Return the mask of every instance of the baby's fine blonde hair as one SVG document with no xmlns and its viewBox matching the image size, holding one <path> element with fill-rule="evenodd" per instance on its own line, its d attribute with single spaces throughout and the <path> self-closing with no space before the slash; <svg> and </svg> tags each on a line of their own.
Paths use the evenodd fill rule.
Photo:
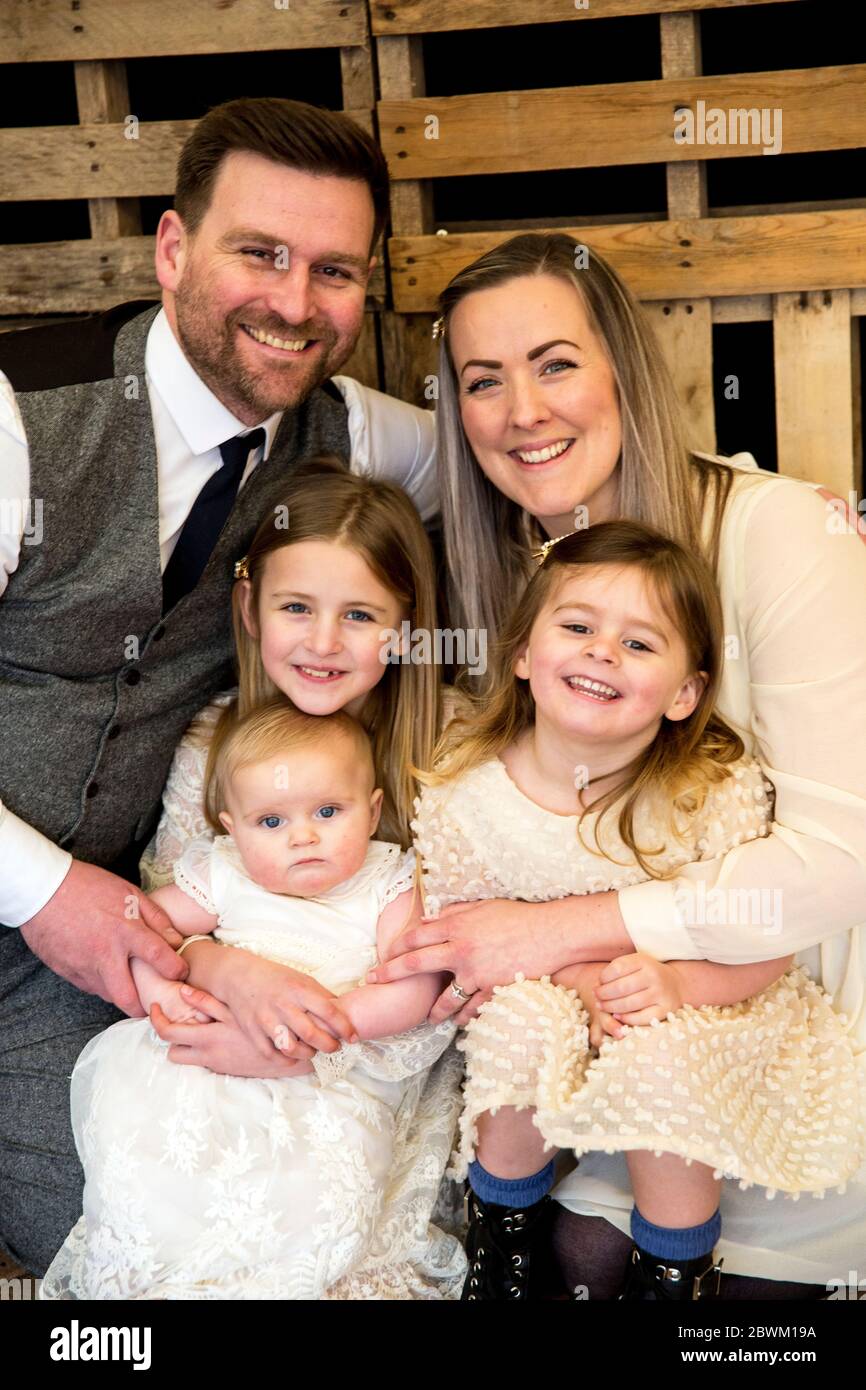
<svg viewBox="0 0 866 1390">
<path fill-rule="evenodd" d="M 344 711 L 322 716 L 308 715 L 281 698 L 259 706 L 243 717 L 239 717 L 236 703 L 223 712 L 210 744 L 205 777 L 204 810 L 208 825 L 218 836 L 226 833 L 218 814 L 226 809 L 226 793 L 233 777 L 240 769 L 280 756 L 308 750 L 326 743 L 330 745 L 342 737 L 347 745 L 346 754 L 368 770 L 370 790 L 375 786 L 375 772 L 370 739 L 359 723 Z"/>
</svg>

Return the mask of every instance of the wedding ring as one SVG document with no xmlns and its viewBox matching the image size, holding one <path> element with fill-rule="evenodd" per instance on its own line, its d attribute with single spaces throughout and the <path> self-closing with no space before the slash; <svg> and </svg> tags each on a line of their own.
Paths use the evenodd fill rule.
<svg viewBox="0 0 866 1390">
<path fill-rule="evenodd" d="M 466 992 L 458 985 L 456 981 L 452 981 L 451 986 L 451 991 L 454 996 L 463 1003 L 469 1001 L 472 996 L 471 994 Z"/>
</svg>

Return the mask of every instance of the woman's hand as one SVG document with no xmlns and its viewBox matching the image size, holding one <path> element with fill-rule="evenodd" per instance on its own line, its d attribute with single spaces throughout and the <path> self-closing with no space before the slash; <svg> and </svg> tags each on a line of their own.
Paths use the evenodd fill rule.
<svg viewBox="0 0 866 1390">
<path fill-rule="evenodd" d="M 392 944 L 387 962 L 368 975 L 369 982 L 387 982 L 421 972 L 448 971 L 467 999 L 461 999 L 448 987 L 431 1009 L 430 1020 L 437 1022 L 452 1016 L 460 1024 L 474 1015 L 496 985 L 512 984 L 519 973 L 535 980 L 577 961 L 606 959 L 633 946 L 623 927 L 615 892 L 609 892 L 536 904 L 498 899 L 466 904 L 453 904 L 443 909 L 441 915 L 401 933 Z M 480 991 L 484 997 L 478 1002 L 473 997 Z"/>
<path fill-rule="evenodd" d="M 221 963 L 221 989 L 233 1017 L 263 1059 L 270 1060 L 275 1050 L 294 1059 L 309 1059 L 315 1051 L 332 1052 L 338 1049 L 340 1038 L 350 1043 L 358 1040 L 354 1027 L 334 996 L 310 976 L 246 951 L 233 950 Z"/>
<path fill-rule="evenodd" d="M 613 960 L 604 967 L 595 993 L 600 1004 L 616 1019 L 629 1026 L 640 1026 L 665 1019 L 670 1012 L 675 1012 L 683 1007 L 685 1002 L 681 977 L 674 966 L 640 953 L 633 953 Z"/>
<path fill-rule="evenodd" d="M 162 1040 L 171 1044 L 168 1053 L 169 1060 L 177 1064 L 199 1066 L 217 1073 L 243 1077 L 272 1079 L 289 1078 L 310 1074 L 313 1069 L 308 1059 L 314 1051 L 301 1042 L 296 1045 L 295 1056 L 286 1055 L 271 1046 L 269 1055 L 264 1057 L 239 1026 L 227 1006 L 204 991 L 183 985 L 184 996 L 196 1010 L 209 1014 L 214 1022 L 177 1023 L 168 1019 L 158 1003 L 153 1004 L 150 1017 L 153 1028 Z"/>
</svg>

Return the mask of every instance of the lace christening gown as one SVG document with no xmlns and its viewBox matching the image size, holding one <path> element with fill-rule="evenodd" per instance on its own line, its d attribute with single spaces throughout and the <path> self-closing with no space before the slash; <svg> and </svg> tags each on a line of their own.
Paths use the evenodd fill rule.
<svg viewBox="0 0 866 1390">
<path fill-rule="evenodd" d="M 474 1155 L 479 1115 L 502 1105 L 536 1108 L 535 1123 L 548 1144 L 576 1152 L 654 1150 L 709 1164 L 723 1175 L 788 1193 L 821 1192 L 852 1177 L 863 1159 L 863 1100 L 851 1043 L 827 996 L 800 968 L 792 968 L 777 982 L 745 1003 L 724 1007 L 686 1007 L 656 1025 L 630 1028 L 623 1039 L 606 1039 L 597 1053 L 588 1048 L 587 1015 L 576 993 L 543 981 L 521 981 L 498 989 L 457 1045 L 466 1055 L 466 1079 L 459 1149 L 451 1173 L 461 1179 Z M 455 901 L 504 898 L 535 902 L 624 887 L 647 878 L 616 831 L 616 809 L 608 813 L 600 831 L 607 859 L 585 850 L 577 836 L 577 819 L 540 809 L 518 789 L 500 760 L 494 759 L 445 786 L 425 789 L 414 825 L 416 850 L 422 858 L 428 912 Z M 681 842 L 670 834 L 668 817 L 641 804 L 634 818 L 638 845 L 666 850 L 651 862 L 664 872 L 696 860 L 717 858 L 740 843 L 768 834 L 773 790 L 754 761 L 742 759 L 728 779 L 709 788 L 702 810 L 691 818 L 676 817 Z M 587 815 L 581 828 L 584 844 L 594 846 L 595 816 Z"/>
<path fill-rule="evenodd" d="M 89 1299 L 442 1299 L 458 1295 L 466 1263 L 458 1242 L 429 1223 L 451 1144 L 459 1101 L 459 1067 L 451 1025 L 422 1025 L 396 1038 L 342 1046 L 340 1053 L 316 1055 L 314 1076 L 274 1080 L 239 1078 L 172 1063 L 148 1019 L 119 1022 L 85 1046 L 72 1076 L 72 1120 L 86 1179 L 83 1214 L 45 1275 L 42 1297 Z M 393 845 L 371 841 L 364 867 L 354 878 L 316 899 L 286 898 L 266 892 L 248 877 L 233 841 L 224 837 L 191 841 L 175 867 L 176 882 L 207 910 L 219 914 L 218 938 L 309 974 L 337 995 L 357 985 L 377 960 L 377 922 L 386 904 L 413 885 L 414 856 Z M 421 1092 L 428 1097 L 427 1119 L 420 1131 L 414 1123 Z"/>
</svg>

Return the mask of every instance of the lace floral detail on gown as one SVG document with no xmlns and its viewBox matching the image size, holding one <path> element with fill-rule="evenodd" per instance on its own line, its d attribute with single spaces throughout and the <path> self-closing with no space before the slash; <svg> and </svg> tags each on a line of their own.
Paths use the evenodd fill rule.
<svg viewBox="0 0 866 1390">
<path fill-rule="evenodd" d="M 460 1243 L 431 1224 L 430 1217 L 453 1138 L 459 1104 L 458 1059 L 443 1030 L 422 1057 L 416 1038 L 396 1040 L 401 1065 L 367 1069 L 365 1057 L 324 1088 L 315 1076 L 281 1080 L 238 1078 L 173 1064 L 147 1020 L 124 1020 L 86 1044 L 71 1079 L 73 1128 L 86 1173 L 84 1212 L 48 1271 L 42 1286 L 43 1298 L 204 1299 L 457 1298 L 466 1267 Z M 337 995 L 351 989 L 377 960 L 377 923 L 384 903 L 413 880 L 412 854 L 382 842 L 371 841 L 362 871 L 320 899 L 288 899 L 266 893 L 248 877 L 232 840 L 222 837 L 190 845 L 176 868 L 178 878 L 219 909 L 218 939 L 304 970 Z M 417 1126 L 421 1097 L 432 1106 L 428 1124 Z"/>
<path fill-rule="evenodd" d="M 794 970 L 752 999 L 727 1008 L 685 1008 L 658 1025 L 629 1029 L 624 1039 L 606 1039 L 599 1053 L 589 1051 L 586 1014 L 577 995 L 544 979 L 499 987 L 457 1045 L 466 1055 L 467 1073 L 460 1145 L 450 1173 L 462 1178 L 475 1151 L 478 1115 L 503 1105 L 535 1108 L 534 1122 L 550 1147 L 613 1152 L 639 1149 L 674 1153 L 740 1180 L 795 1195 L 842 1184 L 856 1172 L 863 1157 L 863 1098 L 852 1047 L 826 995 L 800 970 Z M 621 887 L 644 879 L 631 854 L 606 823 L 603 843 L 618 864 L 591 855 L 576 838 L 576 818 L 553 815 L 528 800 L 511 780 L 503 764 L 495 759 L 445 787 L 426 790 L 418 807 L 416 844 L 424 860 L 429 903 L 500 897 L 536 901 Z M 638 844 L 667 848 L 654 862 L 665 872 L 696 860 L 720 857 L 735 845 L 768 834 L 773 792 L 756 763 L 743 760 L 728 779 L 710 788 L 703 809 L 691 820 L 678 817 L 681 842 L 670 836 L 664 818 L 645 805 L 636 821 Z M 594 817 L 584 818 L 583 841 L 591 846 Z"/>
</svg>

